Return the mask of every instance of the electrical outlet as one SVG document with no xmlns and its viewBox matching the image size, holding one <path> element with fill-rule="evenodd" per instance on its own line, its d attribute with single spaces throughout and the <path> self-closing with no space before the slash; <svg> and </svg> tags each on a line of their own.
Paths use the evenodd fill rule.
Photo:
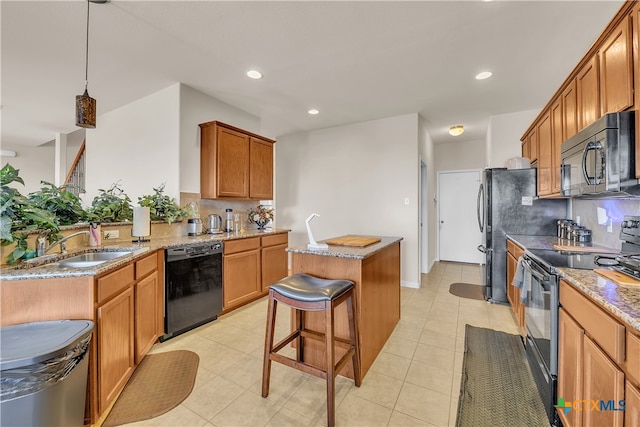
<svg viewBox="0 0 640 427">
<path fill-rule="evenodd" d="M 109 231 L 104 231 L 103 238 L 105 240 L 114 239 L 118 239 L 119 237 L 119 230 L 113 230 Z"/>
</svg>

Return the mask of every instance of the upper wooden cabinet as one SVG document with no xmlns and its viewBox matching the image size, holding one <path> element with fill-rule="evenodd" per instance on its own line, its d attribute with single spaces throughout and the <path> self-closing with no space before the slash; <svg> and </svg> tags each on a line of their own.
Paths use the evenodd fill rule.
<svg viewBox="0 0 640 427">
<path fill-rule="evenodd" d="M 600 76 L 600 92 L 601 114 L 622 111 L 632 107 L 634 102 L 633 85 L 633 53 L 631 31 L 631 16 L 626 16 L 604 42 L 598 53 Z"/>
<path fill-rule="evenodd" d="M 536 126 L 536 130 L 538 141 L 537 181 L 538 189 L 538 195 L 543 196 L 551 194 L 552 186 L 552 130 L 550 112 L 547 110 L 541 117 Z"/>
<path fill-rule="evenodd" d="M 576 78 L 578 114 L 578 131 L 583 129 L 600 117 L 599 86 L 598 57 L 594 55 L 580 70 Z"/>
<path fill-rule="evenodd" d="M 552 104 L 550 108 L 551 132 L 551 179 L 552 183 L 551 188 L 551 194 L 555 195 L 559 195 L 561 190 L 561 178 L 560 174 L 561 160 L 561 145 L 564 140 L 564 130 L 563 121 L 564 123 L 563 104 L 562 99 L 558 97 Z"/>
<path fill-rule="evenodd" d="M 273 147 L 274 141 L 231 126 L 217 121 L 200 124 L 201 132 L 201 190 L 201 197 L 211 199 L 225 198 L 242 199 L 273 199 Z"/>
<path fill-rule="evenodd" d="M 563 130 L 562 139 L 564 141 L 577 133 L 578 129 L 577 97 L 576 81 L 571 80 L 561 94 L 562 104 Z"/>
<path fill-rule="evenodd" d="M 535 127 L 530 130 L 530 132 L 523 137 L 522 152 L 522 157 L 528 157 L 531 163 L 536 162 L 538 157 L 538 144 L 536 132 L 536 128 Z"/>
</svg>

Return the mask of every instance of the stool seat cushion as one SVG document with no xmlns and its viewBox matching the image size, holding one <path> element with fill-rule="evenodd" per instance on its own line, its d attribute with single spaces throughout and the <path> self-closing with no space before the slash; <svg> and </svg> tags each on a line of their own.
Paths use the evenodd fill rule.
<svg viewBox="0 0 640 427">
<path fill-rule="evenodd" d="M 295 274 L 282 279 L 274 284 L 270 285 L 270 289 L 285 297 L 305 302 L 310 302 L 329 301 L 340 296 L 354 286 L 353 282 L 346 280 L 335 280 L 318 278 L 305 274 Z"/>
</svg>

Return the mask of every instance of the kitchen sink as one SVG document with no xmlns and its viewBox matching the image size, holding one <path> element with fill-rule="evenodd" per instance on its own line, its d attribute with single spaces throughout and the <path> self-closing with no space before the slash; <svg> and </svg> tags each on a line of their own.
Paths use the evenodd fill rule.
<svg viewBox="0 0 640 427">
<path fill-rule="evenodd" d="M 105 251 L 103 252 L 88 253 L 75 256 L 59 261 L 58 265 L 62 267 L 88 267 L 97 265 L 124 256 L 131 255 L 132 251 Z"/>
</svg>

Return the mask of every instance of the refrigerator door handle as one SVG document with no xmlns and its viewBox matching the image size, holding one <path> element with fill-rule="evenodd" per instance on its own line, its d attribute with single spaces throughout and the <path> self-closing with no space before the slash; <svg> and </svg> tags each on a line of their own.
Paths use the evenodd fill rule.
<svg viewBox="0 0 640 427">
<path fill-rule="evenodd" d="M 477 197 L 477 216 L 479 228 L 480 232 L 482 232 L 484 228 L 483 220 L 484 218 L 484 190 L 483 185 L 484 184 L 480 183 L 479 189 Z M 481 211 L 482 209 L 482 213 L 481 215 Z"/>
</svg>

